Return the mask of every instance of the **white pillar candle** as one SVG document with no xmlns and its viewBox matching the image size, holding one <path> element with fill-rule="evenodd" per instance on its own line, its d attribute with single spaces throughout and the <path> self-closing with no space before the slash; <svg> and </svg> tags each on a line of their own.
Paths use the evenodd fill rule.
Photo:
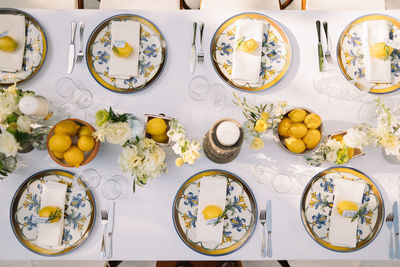
<svg viewBox="0 0 400 267">
<path fill-rule="evenodd" d="M 40 96 L 36 96 L 28 95 L 29 96 L 25 96 L 20 100 L 19 105 L 19 109 L 23 114 L 28 115 L 39 117 L 43 117 L 47 116 L 50 110 L 49 104 L 47 100 L 44 98 Z"/>
<path fill-rule="evenodd" d="M 217 126 L 216 132 L 216 136 L 218 140 L 222 145 L 227 146 L 231 146 L 235 144 L 238 140 L 240 136 L 240 130 L 238 126 L 234 123 L 230 121 L 225 121 L 221 123 Z"/>
</svg>

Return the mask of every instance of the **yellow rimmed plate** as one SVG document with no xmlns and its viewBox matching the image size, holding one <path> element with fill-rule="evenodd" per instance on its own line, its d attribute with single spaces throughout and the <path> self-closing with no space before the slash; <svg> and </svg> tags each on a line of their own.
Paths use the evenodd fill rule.
<svg viewBox="0 0 400 267">
<path fill-rule="evenodd" d="M 65 254 L 74 250 L 87 240 L 91 233 L 95 223 L 96 210 L 94 197 L 90 190 L 85 187 L 81 188 L 73 185 L 72 180 L 74 174 L 70 172 L 62 170 L 53 169 L 42 171 L 33 175 L 23 182 L 16 192 L 11 203 L 10 212 L 10 220 L 13 231 L 20 243 L 32 252 L 46 256 L 56 256 Z M 64 220 L 64 231 L 62 239 L 62 243 L 60 247 L 46 247 L 36 242 L 38 229 L 38 211 L 40 207 L 40 201 L 42 184 L 51 181 L 68 184 Z"/>
<path fill-rule="evenodd" d="M 102 86 L 111 91 L 121 93 L 133 93 L 141 91 L 151 85 L 160 75 L 165 65 L 166 57 L 166 43 L 162 34 L 154 24 L 145 18 L 137 15 L 129 14 L 121 14 L 109 18 L 100 23 L 94 30 L 88 40 L 86 51 L 86 60 L 89 71 L 95 80 Z M 111 43 L 111 37 L 110 22 L 114 20 L 119 21 L 136 21 L 140 23 L 140 42 L 139 65 L 139 76 L 127 79 L 121 79 L 109 76 L 109 59 L 112 52 Z"/>
<path fill-rule="evenodd" d="M 21 15 L 25 16 L 26 32 L 26 36 L 25 49 L 22 68 L 21 70 L 16 72 L 12 72 L 0 71 L 0 86 L 9 86 L 15 83 L 19 84 L 23 83 L 31 79 L 38 73 L 45 61 L 46 56 L 47 52 L 47 40 L 43 29 L 37 20 L 29 14 L 20 10 L 8 8 L 0 8 L 0 16 L 5 14 L 12 15 Z"/>
<path fill-rule="evenodd" d="M 337 58 L 339 67 L 343 74 L 347 80 L 355 80 L 365 78 L 365 70 L 363 61 L 362 44 L 362 36 L 363 32 L 362 27 L 363 22 L 374 20 L 386 20 L 392 23 L 393 27 L 390 34 L 395 42 L 400 42 L 400 21 L 387 15 L 375 14 L 369 14 L 356 19 L 349 24 L 340 35 L 337 46 Z M 394 50 L 391 56 L 391 69 L 393 84 L 381 83 L 371 83 L 372 87 L 369 92 L 375 94 L 385 94 L 393 92 L 400 88 L 400 50 Z M 363 85 L 356 83 L 354 84 L 362 90 Z"/>
<path fill-rule="evenodd" d="M 249 92 L 256 92 L 265 90 L 271 88 L 284 78 L 289 68 L 291 61 L 291 47 L 289 39 L 282 26 L 277 22 L 271 18 L 262 14 L 256 13 L 244 13 L 232 17 L 225 21 L 216 31 L 211 42 L 210 53 L 212 56 L 212 63 L 218 75 L 229 85 L 237 89 Z M 232 59 L 234 47 L 235 35 L 235 22 L 240 19 L 250 19 L 259 20 L 270 24 L 270 29 L 263 35 L 261 67 L 260 76 L 260 83 L 256 84 L 245 82 L 232 81 L 231 77 L 232 67 Z"/>
<path fill-rule="evenodd" d="M 254 231 L 257 219 L 257 205 L 253 193 L 245 182 L 240 178 L 234 174 L 227 171 L 214 169 L 200 172 L 192 176 L 182 184 L 175 197 L 172 210 L 173 220 L 176 231 L 184 243 L 192 249 L 202 254 L 213 256 L 219 256 L 231 253 L 242 247 L 250 238 Z M 214 243 L 196 242 L 195 239 L 198 203 L 199 199 L 199 189 L 201 178 L 207 176 L 222 176 L 228 180 L 226 203 L 228 210 L 224 219 L 223 235 L 221 243 Z"/>
<path fill-rule="evenodd" d="M 378 234 L 383 224 L 384 206 L 382 196 L 375 184 L 369 177 L 360 171 L 349 167 L 341 167 L 329 168 L 319 173 L 312 178 L 306 187 L 302 195 L 300 211 L 301 211 L 301 218 L 304 226 L 309 235 L 320 245 L 330 250 L 338 252 L 352 252 L 360 249 L 371 243 Z M 335 185 L 336 179 L 343 179 L 347 179 L 364 183 L 366 185 L 362 200 L 362 206 L 366 205 L 361 212 L 358 220 L 358 224 L 356 236 L 357 240 L 357 244 L 355 248 L 342 247 L 333 245 L 328 242 L 328 233 L 330 218 L 334 197 L 333 192 Z"/>
</svg>

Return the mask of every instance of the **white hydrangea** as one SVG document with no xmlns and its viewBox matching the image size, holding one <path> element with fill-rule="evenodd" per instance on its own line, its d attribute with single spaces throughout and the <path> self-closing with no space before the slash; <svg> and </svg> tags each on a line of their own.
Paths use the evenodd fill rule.
<svg viewBox="0 0 400 267">
<path fill-rule="evenodd" d="M 20 148 L 18 143 L 15 138 L 12 134 L 2 129 L 2 133 L 0 135 L 0 152 L 4 153 L 6 156 L 7 157 L 12 156 L 16 156 L 17 153 L 19 148 Z"/>
<path fill-rule="evenodd" d="M 32 121 L 28 116 L 22 115 L 18 117 L 17 122 L 17 130 L 24 133 L 29 133 L 31 129 Z"/>
<path fill-rule="evenodd" d="M 114 144 L 122 144 L 132 137 L 132 129 L 130 128 L 128 123 L 124 122 L 119 122 L 121 123 L 111 123 L 106 126 L 106 134 L 105 134 L 107 142 Z"/>
</svg>

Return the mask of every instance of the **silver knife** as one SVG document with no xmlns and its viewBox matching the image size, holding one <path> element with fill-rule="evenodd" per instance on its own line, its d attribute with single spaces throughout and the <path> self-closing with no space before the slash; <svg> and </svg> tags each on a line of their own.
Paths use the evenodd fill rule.
<svg viewBox="0 0 400 267">
<path fill-rule="evenodd" d="M 268 200 L 267 202 L 266 215 L 266 224 L 268 237 L 267 250 L 267 255 L 268 257 L 272 257 L 272 243 L 271 239 L 272 227 L 272 215 L 271 204 L 271 200 Z"/>
<path fill-rule="evenodd" d="M 194 73 L 196 65 L 196 45 L 195 43 L 196 39 L 197 23 L 195 22 L 193 22 L 193 40 L 191 48 L 190 61 L 190 75 L 192 75 Z"/>
<path fill-rule="evenodd" d="M 400 259 L 400 255 L 399 240 L 399 227 L 398 210 L 398 204 L 396 200 L 393 205 L 393 214 L 394 218 L 393 220 L 395 239 L 395 246 L 396 258 L 399 259 Z"/>
<path fill-rule="evenodd" d="M 112 258 L 112 237 L 114 221 L 114 217 L 115 201 L 112 201 L 112 203 L 109 209 L 108 213 L 109 217 L 108 216 L 107 233 L 107 241 L 106 252 L 106 256 L 108 259 Z"/>
<path fill-rule="evenodd" d="M 75 35 L 77 23 L 76 21 L 72 21 L 71 24 L 71 39 L 69 49 L 68 68 L 68 74 L 71 74 L 72 72 L 75 60 L 75 45 L 74 43 L 75 39 Z"/>
</svg>

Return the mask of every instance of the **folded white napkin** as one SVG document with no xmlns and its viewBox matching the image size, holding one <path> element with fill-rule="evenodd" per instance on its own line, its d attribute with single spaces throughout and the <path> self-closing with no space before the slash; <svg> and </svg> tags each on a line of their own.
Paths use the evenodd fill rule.
<svg viewBox="0 0 400 267">
<path fill-rule="evenodd" d="M 236 30 L 234 48 L 233 54 L 232 71 L 231 77 L 233 81 L 244 81 L 252 83 L 259 83 L 259 78 L 261 67 L 261 56 L 263 35 L 264 29 L 264 25 L 269 28 L 269 24 L 264 24 L 262 21 L 249 19 L 241 19 L 236 22 Z M 243 37 L 244 40 L 253 39 L 258 43 L 258 47 L 255 51 L 251 53 L 247 53 L 242 51 L 238 49 L 237 44 Z"/>
<path fill-rule="evenodd" d="M 16 49 L 12 52 L 0 51 L 0 71 L 15 72 L 21 70 L 22 66 L 24 53 L 25 49 L 25 16 L 21 15 L 0 15 L 0 35 L 4 32 L 8 31 L 8 35 L 16 41 L 18 45 Z"/>
<path fill-rule="evenodd" d="M 127 79 L 138 76 L 138 64 L 140 45 L 139 46 L 140 34 L 140 23 L 135 21 L 111 21 L 111 47 L 113 47 L 116 41 L 124 41 L 128 43 L 133 49 L 133 50 L 129 57 L 125 58 L 119 57 L 112 51 L 110 57 L 109 70 L 109 75 L 116 78 Z"/>
<path fill-rule="evenodd" d="M 199 242 L 214 242 L 219 243 L 222 241 L 223 225 L 223 220 L 216 225 L 212 224 L 211 225 L 207 225 L 202 212 L 206 207 L 210 205 L 214 205 L 220 207 L 224 211 L 226 202 L 227 179 L 221 176 L 211 177 L 213 176 L 202 177 L 200 184 L 199 205 L 198 209 L 196 225 L 196 240 Z"/>
<path fill-rule="evenodd" d="M 37 243 L 47 246 L 60 246 L 62 241 L 64 224 L 64 211 L 66 196 L 67 185 L 60 183 L 49 181 L 43 185 L 41 197 L 41 208 L 49 206 L 56 207 L 60 208 L 62 212 L 61 214 L 61 218 L 58 222 L 48 223 L 38 223 L 38 230 Z"/>
<path fill-rule="evenodd" d="M 331 215 L 330 219 L 329 232 L 329 242 L 333 245 L 352 248 L 356 246 L 357 241 L 356 236 L 358 220 L 351 222 L 352 218 L 346 218 L 339 214 L 337 208 L 337 204 L 341 201 L 352 201 L 359 204 L 361 206 L 362 199 L 365 187 L 365 184 L 348 180 L 338 178 L 335 183 L 334 192 L 335 196 Z"/>
<path fill-rule="evenodd" d="M 362 48 L 364 56 L 365 70 L 365 79 L 371 82 L 392 83 L 391 67 L 391 63 L 390 56 L 388 60 L 384 60 L 373 57 L 370 56 L 370 47 L 376 43 L 387 42 L 385 41 L 389 38 L 390 26 L 389 22 L 385 20 L 374 20 L 372 21 L 367 21 L 363 23 L 362 44 Z"/>
</svg>

